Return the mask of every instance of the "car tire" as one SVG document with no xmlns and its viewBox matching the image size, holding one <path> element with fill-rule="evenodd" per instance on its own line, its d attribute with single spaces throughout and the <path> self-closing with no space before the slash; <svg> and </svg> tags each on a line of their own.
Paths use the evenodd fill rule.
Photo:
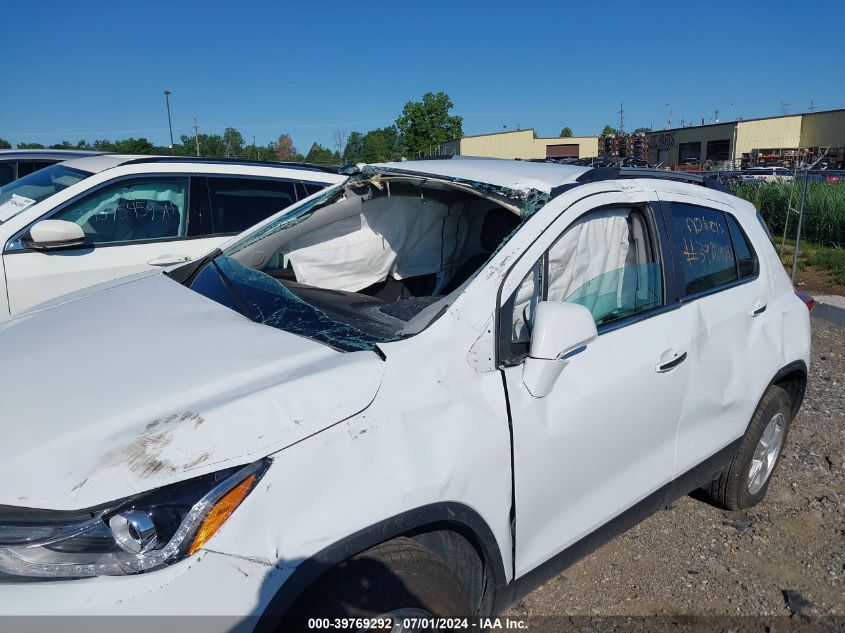
<svg viewBox="0 0 845 633">
<path fill-rule="evenodd" d="M 757 407 L 740 445 L 729 466 L 707 487 L 700 490 L 706 500 L 722 508 L 730 510 L 741 510 L 755 506 L 763 499 L 783 450 L 792 416 L 790 397 L 783 388 L 773 385 L 767 390 Z"/>
<path fill-rule="evenodd" d="M 430 617 L 466 617 L 473 613 L 468 591 L 441 558 L 409 538 L 401 537 L 372 548 L 340 564 L 318 580 L 294 606 L 279 631 L 301 631 L 314 630 L 308 623 L 316 618 L 333 620 L 337 618 Z"/>
</svg>

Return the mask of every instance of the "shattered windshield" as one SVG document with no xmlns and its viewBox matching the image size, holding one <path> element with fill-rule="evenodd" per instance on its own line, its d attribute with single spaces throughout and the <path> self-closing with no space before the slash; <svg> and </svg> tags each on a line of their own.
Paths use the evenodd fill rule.
<svg viewBox="0 0 845 633">
<path fill-rule="evenodd" d="M 210 261 L 191 284 L 192 289 L 242 314 L 253 321 L 316 340 L 343 351 L 370 350 L 378 343 L 400 338 L 397 332 L 405 322 L 386 313 L 379 318 L 377 306 L 356 306 L 364 309 L 361 317 L 350 311 L 344 315 L 339 313 L 343 306 L 328 306 L 326 312 L 306 301 L 278 280 L 263 272 L 250 268 L 225 255 L 219 255 Z M 327 312 L 334 312 L 331 317 Z"/>
<path fill-rule="evenodd" d="M 371 350 L 377 345 L 416 335 L 441 316 L 520 224 L 523 210 L 463 186 L 405 178 L 366 180 L 331 187 L 255 230 L 191 272 L 185 282 L 194 290 L 257 322 L 318 341 L 342 351 Z"/>
</svg>

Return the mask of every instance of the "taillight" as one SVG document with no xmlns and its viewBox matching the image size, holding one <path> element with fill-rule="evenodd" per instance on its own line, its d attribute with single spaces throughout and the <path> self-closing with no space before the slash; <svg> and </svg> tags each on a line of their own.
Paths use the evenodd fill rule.
<svg viewBox="0 0 845 633">
<path fill-rule="evenodd" d="M 795 290 L 795 294 L 804 302 L 807 307 L 808 311 L 812 312 L 812 311 L 815 306 L 815 301 L 813 297 L 807 293 L 800 290 Z"/>
</svg>

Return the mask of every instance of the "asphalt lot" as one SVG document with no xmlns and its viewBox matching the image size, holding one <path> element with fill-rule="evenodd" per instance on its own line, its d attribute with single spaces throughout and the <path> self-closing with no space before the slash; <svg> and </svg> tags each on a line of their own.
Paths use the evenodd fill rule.
<svg viewBox="0 0 845 633">
<path fill-rule="evenodd" d="M 505 615 L 529 619 L 535 616 L 742 616 L 840 618 L 845 615 L 845 384 L 845 328 L 814 317 L 811 376 L 803 408 L 792 424 L 785 450 L 765 500 L 751 511 L 734 513 L 722 511 L 686 496 L 532 592 Z"/>
</svg>

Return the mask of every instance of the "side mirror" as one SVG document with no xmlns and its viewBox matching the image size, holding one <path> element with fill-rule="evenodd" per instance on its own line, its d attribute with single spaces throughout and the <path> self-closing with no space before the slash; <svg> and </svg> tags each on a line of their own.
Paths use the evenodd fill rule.
<svg viewBox="0 0 845 633">
<path fill-rule="evenodd" d="M 82 227 L 75 223 L 63 220 L 43 220 L 34 224 L 29 231 L 30 238 L 23 242 L 28 247 L 38 249 L 53 249 L 82 244 L 85 240 L 85 235 Z"/>
<path fill-rule="evenodd" d="M 550 301 L 545 301 L 538 304 L 534 319 L 529 354 L 523 364 L 523 382 L 531 395 L 540 398 L 550 393 L 558 377 L 568 361 L 566 357 L 578 352 L 597 337 L 597 331 L 591 312 L 583 306 L 571 303 Z"/>
</svg>

